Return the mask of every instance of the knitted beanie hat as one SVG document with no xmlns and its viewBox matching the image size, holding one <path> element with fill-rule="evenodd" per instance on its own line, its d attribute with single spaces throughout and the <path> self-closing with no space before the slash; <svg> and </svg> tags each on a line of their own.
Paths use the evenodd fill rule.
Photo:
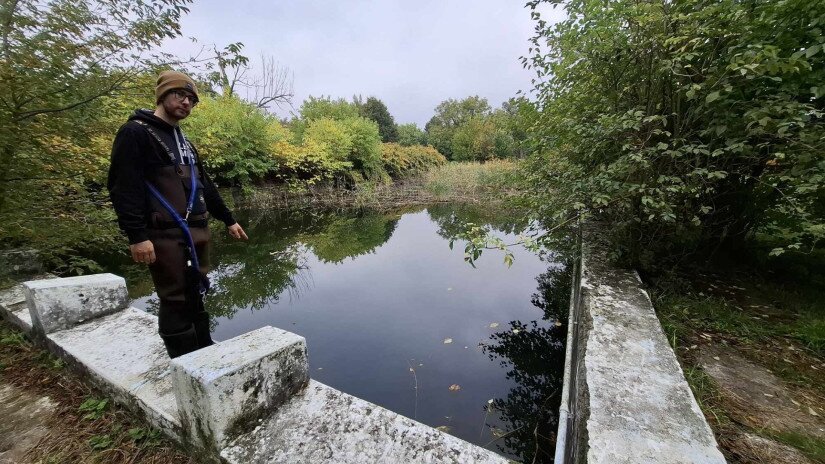
<svg viewBox="0 0 825 464">
<path fill-rule="evenodd" d="M 197 97 L 197 89 L 195 83 L 190 77 L 183 73 L 175 71 L 168 70 L 162 72 L 158 77 L 155 91 L 156 101 L 158 103 L 160 102 L 167 92 L 176 89 L 184 89 L 190 91 Z"/>
</svg>

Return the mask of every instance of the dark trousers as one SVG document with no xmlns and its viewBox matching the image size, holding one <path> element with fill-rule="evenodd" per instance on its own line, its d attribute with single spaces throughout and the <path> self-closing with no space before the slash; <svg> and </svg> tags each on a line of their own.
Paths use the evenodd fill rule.
<svg viewBox="0 0 825 464">
<path fill-rule="evenodd" d="M 182 230 L 178 228 L 169 229 L 148 229 L 147 232 L 155 250 L 156 260 L 149 268 L 160 301 L 159 318 L 159 330 L 161 334 L 173 334 L 185 331 L 198 321 L 208 317 L 204 312 L 202 301 L 187 301 L 187 293 L 185 271 L 186 267 L 185 250 L 187 243 Z M 198 256 L 201 272 L 205 274 L 208 270 L 208 247 L 210 236 L 208 227 L 191 227 L 190 229 Z"/>
</svg>

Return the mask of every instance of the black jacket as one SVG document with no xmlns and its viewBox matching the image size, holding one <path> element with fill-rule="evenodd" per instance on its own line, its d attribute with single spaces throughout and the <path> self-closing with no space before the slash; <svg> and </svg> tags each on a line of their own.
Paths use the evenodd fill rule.
<svg viewBox="0 0 825 464">
<path fill-rule="evenodd" d="M 149 202 L 149 192 L 145 185 L 146 174 L 154 168 L 174 164 L 166 151 L 136 120 L 140 120 L 150 125 L 154 130 L 175 153 L 177 158 L 176 162 L 180 162 L 180 151 L 176 142 L 174 131 L 179 129 L 156 117 L 151 110 L 137 110 L 119 130 L 113 143 L 112 153 L 107 185 L 112 203 L 117 214 L 119 227 L 125 232 L 131 244 L 149 240 L 146 233 L 147 219 L 150 213 Z M 200 158 L 196 160 L 201 175 L 200 179 L 204 187 L 204 200 L 209 213 L 229 226 L 235 223 L 233 216 L 224 203 L 213 183 L 204 170 Z"/>
</svg>

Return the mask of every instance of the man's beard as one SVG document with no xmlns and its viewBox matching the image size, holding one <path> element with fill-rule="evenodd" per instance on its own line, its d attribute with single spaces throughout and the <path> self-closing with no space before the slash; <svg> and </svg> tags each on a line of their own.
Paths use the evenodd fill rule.
<svg viewBox="0 0 825 464">
<path fill-rule="evenodd" d="M 179 121 L 184 119 L 190 114 L 191 110 L 187 111 L 181 106 L 171 102 L 165 101 L 164 100 L 163 105 L 165 113 L 170 117 L 175 119 Z"/>
</svg>

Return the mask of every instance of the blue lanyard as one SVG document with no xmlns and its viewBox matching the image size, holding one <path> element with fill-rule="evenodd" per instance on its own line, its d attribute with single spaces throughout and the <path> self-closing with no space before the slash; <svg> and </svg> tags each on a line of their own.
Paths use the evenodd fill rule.
<svg viewBox="0 0 825 464">
<path fill-rule="evenodd" d="M 197 252 L 191 232 L 188 225 L 187 220 L 193 208 L 196 194 L 196 186 L 194 157 L 192 153 L 188 153 L 188 164 L 190 168 L 190 193 L 187 204 L 185 217 L 181 217 L 175 209 L 149 181 L 144 182 L 151 193 L 167 211 L 184 233 L 189 247 L 191 251 L 190 256 L 190 260 L 187 264 L 200 273 L 200 267 Z M 200 278 L 200 293 L 205 294 L 209 289 L 208 279 Z M 177 133 L 175 132 L 176 141 L 178 141 Z"/>
</svg>

